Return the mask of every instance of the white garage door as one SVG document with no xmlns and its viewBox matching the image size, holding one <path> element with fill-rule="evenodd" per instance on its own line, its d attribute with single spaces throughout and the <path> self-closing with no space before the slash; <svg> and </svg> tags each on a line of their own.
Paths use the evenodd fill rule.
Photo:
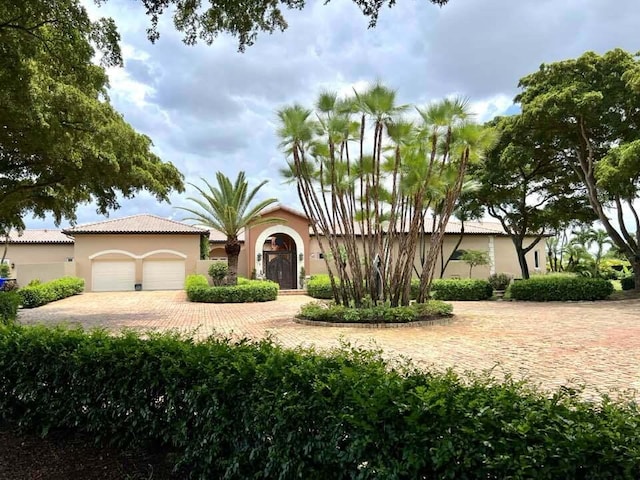
<svg viewBox="0 0 640 480">
<path fill-rule="evenodd" d="M 184 288 L 185 274 L 185 262 L 182 260 L 149 260 L 143 262 L 143 281 L 142 286 L 143 290 L 180 290 Z"/>
<path fill-rule="evenodd" d="M 92 291 L 130 291 L 134 290 L 135 284 L 135 261 L 94 261 L 92 265 Z"/>
</svg>

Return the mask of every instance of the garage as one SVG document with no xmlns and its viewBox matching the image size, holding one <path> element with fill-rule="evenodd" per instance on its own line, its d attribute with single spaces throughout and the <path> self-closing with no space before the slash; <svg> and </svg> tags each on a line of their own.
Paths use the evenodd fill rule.
<svg viewBox="0 0 640 480">
<path fill-rule="evenodd" d="M 185 274 L 185 264 L 184 260 L 145 260 L 143 263 L 143 277 L 142 286 L 143 290 L 180 290 L 184 288 Z"/>
<path fill-rule="evenodd" d="M 130 291 L 134 290 L 135 284 L 135 262 L 126 260 L 124 261 L 96 261 L 92 262 L 92 291 Z"/>
</svg>

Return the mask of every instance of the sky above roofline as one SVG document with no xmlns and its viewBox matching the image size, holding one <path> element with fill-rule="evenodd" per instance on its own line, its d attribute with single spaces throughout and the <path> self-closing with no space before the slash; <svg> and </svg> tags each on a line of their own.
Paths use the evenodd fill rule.
<svg viewBox="0 0 640 480">
<path fill-rule="evenodd" d="M 109 69 L 111 102 L 131 125 L 154 140 L 156 154 L 180 168 L 187 182 L 200 184 L 200 178 L 212 179 L 218 169 L 233 178 L 243 169 L 253 186 L 266 179 L 270 182 L 261 191 L 261 198 L 275 197 L 284 205 L 301 210 L 294 187 L 284 184 L 277 170 L 284 166 L 285 157 L 277 147 L 275 110 L 296 102 L 310 106 L 322 88 L 347 93 L 379 80 L 398 91 L 398 103 L 422 104 L 456 94 L 468 97 L 479 121 L 519 111 L 513 102 L 519 78 L 536 70 L 540 64 L 576 57 L 588 50 L 602 53 L 617 46 L 633 52 L 638 49 L 637 27 L 640 23 L 640 11 L 635 0 L 617 0 L 613 9 L 611 0 L 474 0 L 453 0 L 441 9 L 425 1 L 400 0 L 393 9 L 383 9 L 376 29 L 367 29 L 367 21 L 352 2 L 311 2 L 302 12 L 287 12 L 288 31 L 261 36 L 244 54 L 238 53 L 236 40 L 221 35 L 213 45 L 185 46 L 179 33 L 174 31 L 169 18 L 162 19 L 159 40 L 153 45 L 145 38 L 149 20 L 139 2 L 112 0 L 100 7 L 89 0 L 84 2 L 92 16 L 113 16 L 121 34 L 125 68 Z M 144 212 L 181 221 L 185 215 L 173 207 L 189 205 L 185 198 L 196 193 L 191 186 L 184 194 L 171 195 L 172 204 L 159 203 L 147 193 L 121 202 L 121 208 L 110 215 L 111 219 Z M 78 224 L 104 220 L 91 204 L 78 207 Z M 27 228 L 53 228 L 53 219 L 42 220 L 25 218 Z"/>
</svg>

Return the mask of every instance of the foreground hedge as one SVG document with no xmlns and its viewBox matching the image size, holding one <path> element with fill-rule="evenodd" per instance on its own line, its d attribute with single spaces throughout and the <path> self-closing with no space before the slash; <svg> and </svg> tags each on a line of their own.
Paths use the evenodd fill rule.
<svg viewBox="0 0 640 480">
<path fill-rule="evenodd" d="M 526 280 L 520 280 L 513 283 L 510 288 L 511 298 L 516 300 L 535 301 L 581 301 L 585 300 L 589 301 L 606 299 L 614 291 L 613 286 L 610 281 L 605 279 L 589 278 L 575 276 L 557 275 L 539 275 Z"/>
<path fill-rule="evenodd" d="M 414 304 L 409 306 L 391 307 L 384 305 L 373 306 L 365 308 L 352 308 L 339 305 L 329 305 L 320 302 L 303 305 L 298 318 L 314 321 L 336 323 L 407 323 L 451 316 L 453 309 L 451 305 L 438 300 L 433 300 L 423 304 Z"/>
<path fill-rule="evenodd" d="M 58 300 L 82 293 L 85 285 L 84 279 L 73 277 L 64 277 L 48 282 L 31 284 L 18 290 L 21 300 L 23 308 L 33 308 Z"/>
<path fill-rule="evenodd" d="M 635 278 L 632 276 L 627 276 L 629 277 L 625 277 L 621 278 L 621 286 L 622 290 L 631 290 L 635 289 Z"/>
<path fill-rule="evenodd" d="M 18 309 L 21 302 L 19 294 L 13 291 L 8 292 L 0 291 L 0 324 L 9 324 L 16 320 L 17 316 Z"/>
<path fill-rule="evenodd" d="M 337 351 L 326 357 L 312 352 L 285 350 L 266 341 L 236 343 L 213 337 L 201 343 L 179 340 L 175 336 L 152 334 L 145 340 L 130 332 L 116 338 L 103 332 L 48 330 L 43 327 L 0 328 L 0 419 L 43 434 L 55 429 L 76 430 L 104 443 L 121 448 L 150 447 L 169 449 L 182 478 L 274 479 L 278 478 L 345 479 L 355 478 L 398 479 L 473 478 L 606 479 L 640 478 L 640 413 L 635 406 L 617 406 L 606 400 L 601 404 L 580 402 L 566 390 L 548 399 L 513 381 L 501 384 L 481 378 L 464 382 L 454 375 L 392 370 L 378 355 L 359 351 Z"/>
<path fill-rule="evenodd" d="M 275 300 L 278 294 L 279 288 L 278 284 L 270 281 L 238 279 L 238 285 L 232 286 L 218 286 L 210 287 L 206 278 L 202 275 L 189 275 L 185 281 L 185 288 L 189 301 L 195 302 L 212 303 L 232 303 L 263 302 Z"/>
</svg>

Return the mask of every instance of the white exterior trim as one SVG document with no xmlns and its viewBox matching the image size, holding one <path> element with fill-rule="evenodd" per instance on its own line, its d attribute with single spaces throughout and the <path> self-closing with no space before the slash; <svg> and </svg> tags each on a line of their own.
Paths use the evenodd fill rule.
<svg viewBox="0 0 640 480">
<path fill-rule="evenodd" d="M 255 248 L 256 258 L 254 259 L 255 263 L 255 269 L 258 276 L 264 276 L 263 265 L 263 247 L 267 238 L 275 234 L 282 233 L 289 235 L 294 241 L 296 245 L 297 278 L 296 280 L 297 288 L 301 290 L 299 270 L 301 266 L 304 266 L 304 260 L 306 253 L 304 249 L 304 243 L 302 237 L 297 231 L 290 227 L 285 225 L 274 225 L 265 229 L 257 238 L 255 244 Z M 302 263 L 299 259 L 301 253 L 303 257 Z M 260 260 L 258 260 L 258 254 L 260 254 Z"/>
<path fill-rule="evenodd" d="M 138 257 L 143 259 L 149 256 L 160 253 L 167 253 L 175 255 L 181 258 L 186 259 L 187 255 L 177 251 L 168 249 L 158 249 L 160 250 L 156 250 L 145 253 L 145 254 Z"/>
<path fill-rule="evenodd" d="M 495 245 L 495 236 L 491 235 L 488 240 L 489 242 L 488 251 L 489 249 L 490 269 L 490 275 L 492 275 L 496 273 Z"/>
<path fill-rule="evenodd" d="M 134 259 L 143 259 L 149 256 L 159 253 L 167 253 L 175 255 L 181 258 L 186 259 L 187 255 L 177 251 L 168 249 L 161 249 L 148 252 L 142 255 L 137 255 L 127 251 L 115 249 L 108 250 L 104 250 L 93 254 L 88 257 L 91 260 L 103 255 L 112 254 L 120 254 L 128 256 Z"/>
<path fill-rule="evenodd" d="M 91 255 L 88 257 L 91 261 L 92 260 L 100 256 L 110 254 L 122 254 L 130 257 L 134 259 L 139 258 L 138 256 L 130 252 L 122 250 L 115 249 L 111 249 L 109 250 L 104 250 Z"/>
</svg>

